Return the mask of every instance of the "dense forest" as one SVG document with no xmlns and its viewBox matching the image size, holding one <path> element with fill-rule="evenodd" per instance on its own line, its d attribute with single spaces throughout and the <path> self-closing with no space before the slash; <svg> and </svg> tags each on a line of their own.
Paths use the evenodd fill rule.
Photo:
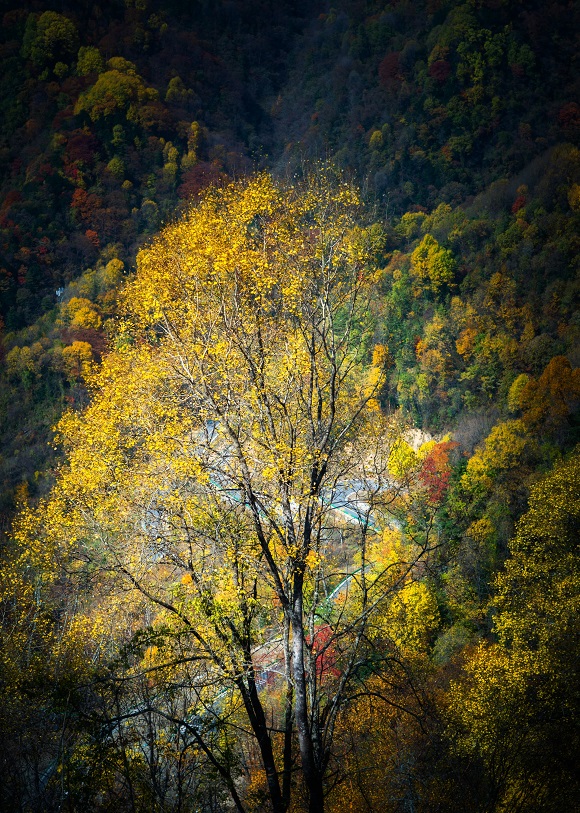
<svg viewBox="0 0 580 813">
<path fill-rule="evenodd" d="M 0 1 L 0 155 L 0 812 L 5 813 L 219 813 L 223 811 L 291 813 L 562 813 L 579 809 L 580 711 L 580 436 L 580 5 L 574 0 L 276 0 Z"/>
</svg>

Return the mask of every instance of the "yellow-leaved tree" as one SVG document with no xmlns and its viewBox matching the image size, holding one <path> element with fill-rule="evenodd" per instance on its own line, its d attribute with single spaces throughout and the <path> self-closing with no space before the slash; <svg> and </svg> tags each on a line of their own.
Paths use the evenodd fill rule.
<svg viewBox="0 0 580 813">
<path fill-rule="evenodd" d="M 37 512 L 35 534 L 65 545 L 78 570 L 104 574 L 88 600 L 109 608 L 121 640 L 134 645 L 124 662 L 123 686 L 147 676 L 142 700 L 119 701 L 118 726 L 146 714 L 167 721 L 203 755 L 239 810 L 250 809 L 229 744 L 233 730 L 244 740 L 247 757 L 261 765 L 272 811 L 288 811 L 293 791 L 305 795 L 309 811 L 322 811 L 335 727 L 372 647 L 366 631 L 372 618 L 404 583 L 432 544 L 430 521 L 408 536 L 400 564 L 386 558 L 383 568 L 369 561 L 370 540 L 386 525 L 389 510 L 410 500 L 406 470 L 391 481 L 387 465 L 400 430 L 377 407 L 384 374 L 371 364 L 373 328 L 369 303 L 376 278 L 372 260 L 382 236 L 376 228 L 360 228 L 361 205 L 356 189 L 323 171 L 297 187 L 279 186 L 266 174 L 207 193 L 202 201 L 139 253 L 137 273 L 124 292 L 125 315 L 114 350 L 91 379 L 92 403 L 84 412 L 66 414 L 57 430 L 69 458 L 52 493 Z"/>
</svg>

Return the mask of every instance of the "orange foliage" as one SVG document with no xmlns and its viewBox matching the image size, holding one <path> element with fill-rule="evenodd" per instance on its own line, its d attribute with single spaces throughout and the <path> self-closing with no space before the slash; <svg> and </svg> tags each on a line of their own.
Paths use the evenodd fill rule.
<svg viewBox="0 0 580 813">
<path fill-rule="evenodd" d="M 85 235 L 89 242 L 98 250 L 100 246 L 99 238 L 97 232 L 93 229 L 88 229 L 85 231 Z"/>
<path fill-rule="evenodd" d="M 439 503 L 444 497 L 449 485 L 452 469 L 449 458 L 451 451 L 459 446 L 458 442 L 449 441 L 436 444 L 424 460 L 419 476 L 420 480 L 425 487 L 427 491 L 428 498 L 431 503 Z"/>
<path fill-rule="evenodd" d="M 94 193 L 87 193 L 83 188 L 76 188 L 72 196 L 71 207 L 77 211 L 80 218 L 89 226 L 93 225 L 97 210 L 101 208 L 102 204 L 102 199 Z"/>
<path fill-rule="evenodd" d="M 570 362 L 565 356 L 555 356 L 548 364 L 537 381 L 531 378 L 520 393 L 520 403 L 523 413 L 522 417 L 525 423 L 532 426 L 544 423 L 555 426 L 563 424 L 577 410 L 580 403 L 580 368 L 572 369 Z"/>
</svg>

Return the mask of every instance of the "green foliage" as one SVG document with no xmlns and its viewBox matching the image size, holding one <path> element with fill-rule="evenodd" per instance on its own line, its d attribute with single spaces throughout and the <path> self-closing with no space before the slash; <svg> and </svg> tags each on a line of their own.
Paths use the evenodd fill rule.
<svg viewBox="0 0 580 813">
<path fill-rule="evenodd" d="M 418 460 L 417 456 L 410 445 L 403 439 L 399 439 L 393 446 L 388 459 L 388 465 L 390 474 L 396 479 L 405 481 L 417 466 Z"/>
<path fill-rule="evenodd" d="M 107 163 L 107 169 L 110 174 L 117 180 L 123 180 L 125 173 L 125 166 L 123 161 L 120 156 L 115 156 Z"/>
<path fill-rule="evenodd" d="M 104 68 L 104 61 L 99 49 L 93 46 L 81 46 L 78 52 L 77 59 L 77 73 L 81 76 L 85 76 L 92 73 L 101 73 Z"/>
<path fill-rule="evenodd" d="M 22 52 L 25 57 L 31 60 L 38 69 L 47 68 L 55 69 L 55 63 L 69 59 L 75 54 L 78 47 L 78 32 L 73 22 L 65 16 L 53 11 L 46 11 L 37 18 L 34 14 L 29 15 L 27 22 L 23 41 Z"/>
<path fill-rule="evenodd" d="M 181 105 L 185 104 L 193 97 L 193 92 L 187 89 L 182 80 L 179 76 L 175 76 L 169 81 L 165 97 L 165 101 L 172 104 Z"/>
<path fill-rule="evenodd" d="M 87 91 L 80 96 L 75 107 L 75 114 L 86 112 L 92 121 L 96 122 L 102 119 L 126 121 L 136 124 L 146 124 L 142 107 L 148 102 L 156 101 L 158 97 L 157 91 L 152 88 L 148 88 L 137 74 L 134 64 L 120 58 L 112 58 L 107 64 L 110 69 L 100 74 L 94 85 Z"/>
<path fill-rule="evenodd" d="M 577 451 L 531 489 L 529 509 L 520 521 L 510 546 L 511 556 L 497 580 L 497 595 L 493 603 L 498 644 L 481 648 L 467 663 L 465 677 L 451 689 L 452 736 L 456 739 L 456 748 L 481 759 L 488 774 L 490 796 L 495 793 L 500 809 L 512 809 L 517 802 L 519 809 L 527 811 L 555 811 L 574 808 L 580 799 L 580 789 L 575 771 L 580 748 L 576 719 L 580 705 L 578 682 L 577 618 L 580 607 L 580 571 L 578 565 L 577 545 L 580 528 L 580 456 Z"/>
<path fill-rule="evenodd" d="M 411 255 L 411 272 L 421 283 L 425 283 L 436 295 L 443 286 L 453 283 L 455 262 L 451 251 L 442 247 L 430 234 L 426 234 Z"/>
<path fill-rule="evenodd" d="M 522 372 L 514 381 L 510 387 L 507 398 L 508 409 L 512 412 L 519 412 L 522 407 L 522 394 L 529 381 L 529 376 Z"/>
<path fill-rule="evenodd" d="M 400 236 L 408 240 L 410 240 L 418 237 L 425 219 L 425 214 L 422 212 L 406 212 L 401 217 L 395 228 L 396 233 Z"/>
</svg>

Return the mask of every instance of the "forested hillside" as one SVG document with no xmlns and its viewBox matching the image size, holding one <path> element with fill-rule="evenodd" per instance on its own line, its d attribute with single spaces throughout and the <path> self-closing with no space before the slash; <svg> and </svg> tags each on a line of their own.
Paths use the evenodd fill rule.
<svg viewBox="0 0 580 813">
<path fill-rule="evenodd" d="M 580 341 L 580 5 L 574 1 L 338 0 L 334 3 L 256 0 L 122 0 L 100 4 L 3 1 L 0 37 L 0 511 L 2 639 L 0 650 L 0 810 L 5 811 L 372 811 L 431 813 L 559 813 L 580 807 L 579 669 Z"/>
</svg>

